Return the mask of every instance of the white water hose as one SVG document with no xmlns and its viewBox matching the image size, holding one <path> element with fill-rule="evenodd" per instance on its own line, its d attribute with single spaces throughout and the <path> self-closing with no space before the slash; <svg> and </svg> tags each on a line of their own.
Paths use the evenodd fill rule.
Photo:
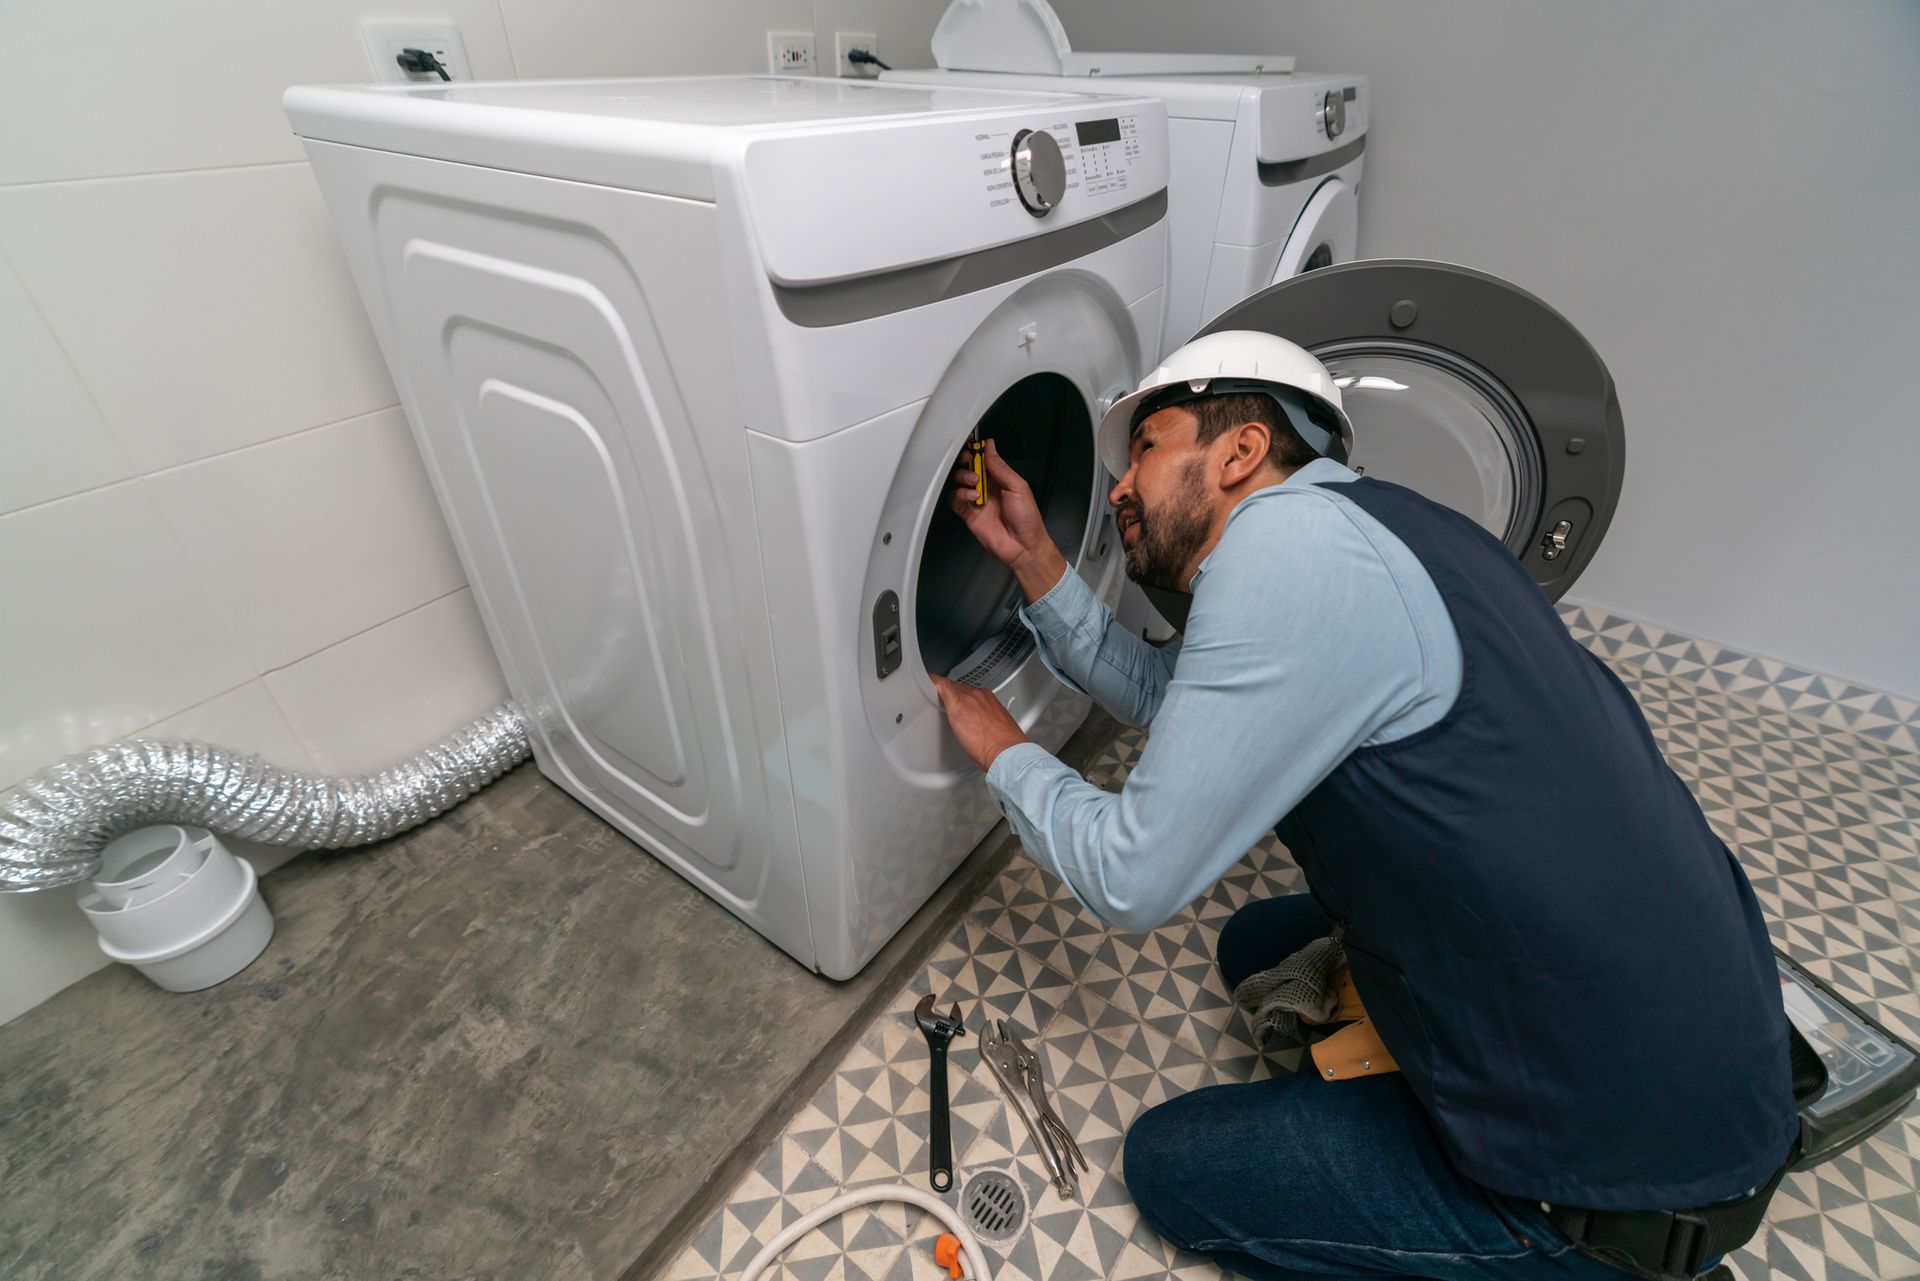
<svg viewBox="0 0 1920 1281">
<path fill-rule="evenodd" d="M 741 1275 L 738 1281 L 755 1281 L 777 1257 L 796 1241 L 825 1222 L 861 1205 L 883 1201 L 896 1201 L 920 1207 L 938 1219 L 960 1242 L 969 1270 L 969 1281 L 994 1281 L 984 1253 L 977 1240 L 953 1209 L 933 1194 L 904 1184 L 866 1186 L 844 1193 L 782 1230 L 757 1253 Z"/>
</svg>

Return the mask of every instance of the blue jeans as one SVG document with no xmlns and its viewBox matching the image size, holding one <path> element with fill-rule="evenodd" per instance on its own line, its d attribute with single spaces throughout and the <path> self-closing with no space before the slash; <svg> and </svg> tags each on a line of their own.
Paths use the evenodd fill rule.
<svg viewBox="0 0 1920 1281">
<path fill-rule="evenodd" d="M 1259 1082 L 1203 1088 L 1149 1110 L 1137 1119 L 1125 1139 L 1124 1178 L 1143 1218 L 1171 1243 L 1257 1281 L 1385 1277 L 1621 1281 L 1629 1275 L 1583 1255 L 1547 1221 L 1537 1205 L 1492 1193 L 1453 1170 L 1425 1114 L 1400 1075 L 1325 1082 L 1309 1071 Z M 1228 921 L 1218 944 L 1217 962 L 1230 989 L 1332 929 L 1308 896 L 1298 895 L 1249 904 Z"/>
</svg>

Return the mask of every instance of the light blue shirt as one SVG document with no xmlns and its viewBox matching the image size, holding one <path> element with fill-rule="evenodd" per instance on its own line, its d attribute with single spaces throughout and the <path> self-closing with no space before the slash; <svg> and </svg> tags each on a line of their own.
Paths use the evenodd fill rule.
<svg viewBox="0 0 1920 1281">
<path fill-rule="evenodd" d="M 1340 491 L 1356 474 L 1324 458 L 1240 502 L 1192 583 L 1193 603 L 1183 640 L 1157 650 L 1121 626 L 1073 571 L 1020 615 L 1037 637 L 1048 669 L 1131 726 L 1152 725 L 1149 740 L 1118 794 L 1101 791 L 1036 744 L 1003 750 L 987 773 L 988 786 L 1033 860 L 1056 872 L 1090 910 L 1114 927 L 1137 932 L 1154 928 L 1211 886 L 1355 749 L 1398 740 L 1439 721 L 1452 706 L 1461 684 L 1461 655 L 1451 618 L 1425 569 L 1405 544 Z"/>
</svg>

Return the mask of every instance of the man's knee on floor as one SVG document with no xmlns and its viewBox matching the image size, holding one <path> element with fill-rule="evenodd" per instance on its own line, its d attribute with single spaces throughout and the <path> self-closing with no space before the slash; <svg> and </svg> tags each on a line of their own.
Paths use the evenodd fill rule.
<svg viewBox="0 0 1920 1281">
<path fill-rule="evenodd" d="M 1191 1215 L 1185 1193 L 1190 1192 L 1191 1174 L 1186 1168 L 1194 1157 L 1192 1132 L 1181 1118 L 1185 1098 L 1177 1098 L 1143 1112 L 1128 1129 L 1123 1148 L 1123 1179 L 1138 1210 L 1153 1228 L 1176 1246 L 1191 1250 Z"/>
</svg>

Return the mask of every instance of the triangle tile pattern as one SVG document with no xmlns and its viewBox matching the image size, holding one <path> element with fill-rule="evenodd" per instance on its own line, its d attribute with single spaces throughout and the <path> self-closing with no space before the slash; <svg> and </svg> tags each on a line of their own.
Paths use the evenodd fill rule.
<svg viewBox="0 0 1920 1281">
<path fill-rule="evenodd" d="M 1756 701 L 1769 709 L 1799 712 L 1826 725 L 1878 741 L 1899 752 L 1920 752 L 1920 703 L 1753 655 L 1584 606 L 1563 602 L 1559 607 L 1563 619 L 1577 639 L 1604 658 Z"/>
<path fill-rule="evenodd" d="M 1172 1249 L 1140 1221 L 1126 1192 L 1122 1155 L 1125 1129 L 1142 1110 L 1200 1085 L 1259 1079 L 1294 1062 L 1257 1053 L 1212 964 L 1221 925 L 1244 903 L 1304 888 L 1283 846 L 1270 838 L 1169 923 L 1146 935 L 1115 933 L 1089 914 L 1058 879 L 1021 857 L 1008 867 L 895 999 L 666 1273 L 669 1281 L 719 1281 L 736 1276 L 768 1236 L 851 1185 L 901 1181 L 925 1187 L 928 1059 L 911 1007 L 924 991 L 960 1003 L 973 1035 L 951 1049 L 950 1090 L 960 1187 L 970 1172 L 996 1167 L 1016 1174 L 1034 1211 L 1026 1231 L 989 1253 L 1005 1281 L 1219 1281 L 1218 1266 Z M 1593 610 L 1563 605 L 1561 614 L 1576 637 L 1609 662 L 1638 697 L 1661 748 L 1746 867 L 1779 947 L 1902 1036 L 1920 1044 L 1915 968 L 1920 954 L 1920 710 L 1914 704 Z M 1863 1145 L 1782 1185 L 1762 1232 L 1730 1260 L 1744 1280 L 1857 1281 L 1920 1277 L 1920 1108 Z M 935 1223 L 898 1205 L 853 1212 L 795 1245 L 769 1275 L 772 1281 L 932 1281 Z M 978 1056 L 977 1031 L 985 1017 L 1009 1018 L 1045 1058 L 1054 1102 L 1092 1163 L 1076 1203 L 1062 1200 Z M 1087 770 L 1094 783 L 1117 790 L 1146 737 L 1127 729 Z"/>
</svg>

